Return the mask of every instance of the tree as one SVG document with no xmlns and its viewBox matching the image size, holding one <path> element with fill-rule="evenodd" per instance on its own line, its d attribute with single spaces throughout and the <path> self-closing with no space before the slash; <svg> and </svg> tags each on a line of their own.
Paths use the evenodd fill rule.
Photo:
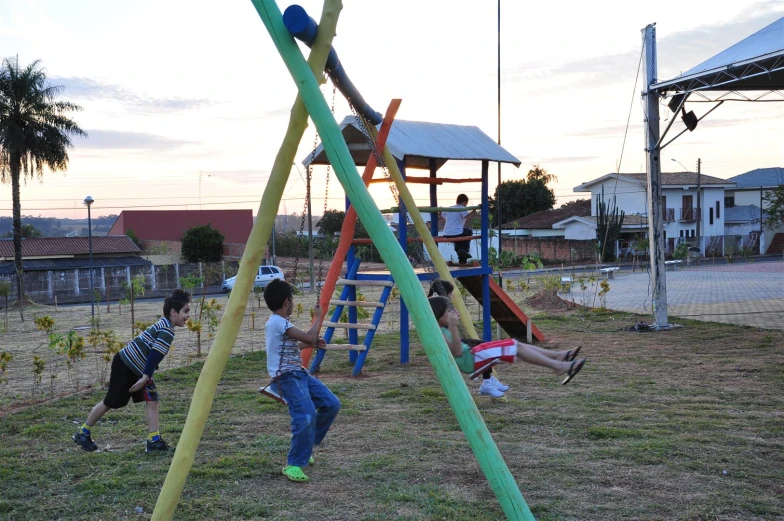
<svg viewBox="0 0 784 521">
<path fill-rule="evenodd" d="M 565 203 L 564 203 L 558 208 L 561 209 L 571 209 L 579 205 L 588 201 L 588 199 L 576 199 L 578 200 L 569 201 Z"/>
<path fill-rule="evenodd" d="M 775 228 L 784 221 L 784 185 L 780 185 L 775 189 L 766 193 L 763 197 L 763 199 L 768 205 L 763 214 L 763 223 L 766 228 L 773 229 Z"/>
<path fill-rule="evenodd" d="M 510 222 L 539 211 L 552 209 L 555 204 L 555 195 L 553 190 L 547 188 L 546 183 L 541 180 L 516 180 L 503 182 L 496 190 L 493 198 L 488 201 L 490 209 L 490 215 L 497 221 L 495 203 L 498 199 L 500 187 L 501 210 L 503 222 Z"/>
<path fill-rule="evenodd" d="M 597 200 L 597 236 L 602 262 L 612 262 L 615 258 L 615 250 L 613 246 L 618 238 L 623 222 L 625 214 L 623 210 L 618 211 L 614 195 L 609 205 L 602 200 Z"/>
<path fill-rule="evenodd" d="M 142 250 L 142 245 L 141 241 L 138 237 L 134 231 L 134 230 L 129 228 L 126 232 L 126 236 L 138 247 Z"/>
<path fill-rule="evenodd" d="M 221 261 L 223 252 L 224 235 L 217 230 L 211 227 L 211 223 L 203 226 L 194 226 L 186 231 L 181 241 L 182 245 L 182 254 L 186 261 L 194 263 L 203 262 L 217 262 Z"/>
<path fill-rule="evenodd" d="M 341 230 L 343 222 L 345 219 L 345 212 L 337 210 L 327 210 L 316 225 L 323 235 L 330 237 Z"/>
<path fill-rule="evenodd" d="M 550 182 L 557 181 L 557 177 L 553 174 L 549 174 L 546 169 L 542 168 L 539 164 L 535 164 L 532 169 L 529 170 L 527 174 L 527 181 L 532 181 L 537 180 L 542 181 L 546 184 Z"/>
<path fill-rule="evenodd" d="M 67 115 L 82 109 L 78 105 L 56 99 L 64 87 L 50 85 L 39 61 L 35 61 L 25 67 L 20 67 L 17 57 L 4 58 L 0 70 L 0 181 L 12 184 L 13 236 L 20 316 L 23 322 L 24 280 L 21 244 L 22 234 L 20 192 L 20 179 L 37 177 L 41 181 L 45 166 L 52 171 L 66 170 L 69 159 L 67 150 L 72 147 L 70 135 L 86 137 L 86 133 Z"/>
<path fill-rule="evenodd" d="M 21 227 L 21 238 L 35 238 L 42 237 L 41 231 L 36 228 L 31 224 L 23 224 Z M 2 237 L 6 238 L 13 238 L 14 234 L 13 231 L 7 233 Z"/>
</svg>

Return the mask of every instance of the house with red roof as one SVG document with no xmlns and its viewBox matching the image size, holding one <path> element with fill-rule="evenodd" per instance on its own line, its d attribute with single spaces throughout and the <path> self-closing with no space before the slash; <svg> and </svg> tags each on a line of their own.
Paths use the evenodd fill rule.
<svg viewBox="0 0 784 521">
<path fill-rule="evenodd" d="M 131 230 L 142 242 L 145 250 L 159 246 L 171 253 L 181 253 L 181 238 L 187 230 L 195 226 L 209 225 L 224 235 L 224 257 L 228 260 L 240 260 L 253 224 L 252 210 L 246 209 L 222 209 L 220 210 L 125 210 L 121 212 L 109 231 L 109 235 L 125 235 Z"/>
<path fill-rule="evenodd" d="M 22 239 L 22 260 L 25 277 L 25 293 L 36 302 L 51 302 L 57 297 L 60 302 L 83 300 L 90 297 L 90 268 L 93 268 L 93 285 L 103 296 L 108 288 L 118 296 L 123 283 L 129 284 L 131 276 L 143 274 L 151 288 L 155 287 L 152 264 L 141 256 L 141 250 L 125 235 L 115 236 L 92 236 L 92 246 L 88 237 L 47 237 Z M 12 239 L 0 239 L 0 279 L 13 281 L 15 277 L 14 248 Z M 16 298 L 16 284 L 12 284 L 13 298 Z M 92 249 L 92 262 L 89 258 Z"/>
</svg>

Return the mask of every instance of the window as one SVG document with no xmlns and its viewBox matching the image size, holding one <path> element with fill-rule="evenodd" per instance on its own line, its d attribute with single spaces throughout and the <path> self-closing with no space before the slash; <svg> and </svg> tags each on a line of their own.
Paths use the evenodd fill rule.
<svg viewBox="0 0 784 521">
<path fill-rule="evenodd" d="M 261 270 L 261 274 L 264 275 L 268 275 L 272 274 L 272 272 L 271 268 L 267 267 L 262 267 Z"/>
<path fill-rule="evenodd" d="M 735 206 L 735 199 L 734 195 L 730 195 L 732 196 L 725 196 L 724 199 L 724 204 L 725 208 L 730 208 Z"/>
<path fill-rule="evenodd" d="M 716 208 L 715 215 L 717 219 L 720 218 L 720 205 L 721 205 L 720 201 L 716 201 L 715 208 Z"/>
<path fill-rule="evenodd" d="M 276 267 L 272 267 L 271 269 L 273 273 L 280 273 L 280 270 Z"/>
<path fill-rule="evenodd" d="M 709 224 L 713 225 L 714 223 L 714 208 L 710 208 L 709 217 Z"/>
<path fill-rule="evenodd" d="M 667 200 L 666 196 L 662 196 L 661 201 L 662 199 L 662 214 L 664 215 L 664 219 L 665 221 L 667 220 L 666 215 L 667 217 L 667 206 L 666 202 Z"/>
<path fill-rule="evenodd" d="M 684 237 L 684 230 L 681 229 L 680 232 L 680 237 Z"/>
<path fill-rule="evenodd" d="M 693 239 L 696 235 L 696 234 L 695 230 L 691 230 L 691 236 Z"/>
</svg>

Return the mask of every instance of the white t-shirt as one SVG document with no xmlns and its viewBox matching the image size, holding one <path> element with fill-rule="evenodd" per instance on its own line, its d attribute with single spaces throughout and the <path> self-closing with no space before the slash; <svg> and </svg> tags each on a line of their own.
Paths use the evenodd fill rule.
<svg viewBox="0 0 784 521">
<path fill-rule="evenodd" d="M 288 319 L 272 313 L 265 326 L 265 335 L 267 355 L 267 369 L 270 376 L 275 377 L 280 372 L 292 371 L 302 369 L 302 362 L 298 346 L 298 342 L 294 339 L 286 335 L 286 331 L 294 325 Z"/>
<path fill-rule="evenodd" d="M 459 235 L 463 233 L 466 219 L 470 212 L 468 210 L 461 212 L 443 212 L 445 223 L 443 231 L 443 235 L 446 236 Z M 450 208 L 466 208 L 462 205 L 454 205 Z"/>
</svg>

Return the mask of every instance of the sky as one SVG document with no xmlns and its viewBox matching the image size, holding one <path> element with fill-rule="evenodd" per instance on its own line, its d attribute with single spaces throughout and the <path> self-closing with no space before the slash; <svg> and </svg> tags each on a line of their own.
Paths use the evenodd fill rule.
<svg viewBox="0 0 784 521">
<path fill-rule="evenodd" d="M 17 55 L 22 65 L 40 59 L 52 84 L 63 85 L 62 98 L 78 104 L 84 109 L 72 116 L 90 137 L 75 138 L 67 173 L 45 173 L 43 181 L 29 180 L 22 188 L 22 214 L 84 219 L 83 198 L 94 197 L 93 215 L 118 214 L 125 209 L 257 208 L 285 130 L 297 90 L 251 1 L 139 0 L 132 2 L 37 0 L 0 0 L 0 48 L 4 57 Z M 643 27 L 656 22 L 660 80 L 672 78 L 784 16 L 784 0 L 698 2 L 693 0 L 561 2 L 522 2 L 501 0 L 501 145 L 522 161 L 521 167 L 502 166 L 502 180 L 521 179 L 537 163 L 559 179 L 552 185 L 559 204 L 588 195 L 572 191 L 576 185 L 615 171 L 645 172 L 641 81 L 638 71 Z M 391 2 L 344 0 L 333 44 L 349 76 L 374 109 L 383 113 L 391 98 L 403 98 L 398 119 L 475 125 L 497 140 L 498 3 L 445 0 Z M 662 152 L 664 171 L 691 169 L 702 159 L 702 173 L 726 179 L 756 168 L 784 166 L 784 103 L 726 103 Z M 311 153 L 316 132 L 311 124 L 302 141 L 278 213 L 303 213 L 305 184 L 301 161 Z M 313 181 L 313 214 L 319 214 L 326 207 L 344 209 L 344 195 L 333 172 L 317 166 Z M 453 162 L 441 169 L 439 175 L 477 177 L 481 164 Z M 461 190 L 478 200 L 479 184 L 443 186 L 438 198 L 450 204 Z M 390 190 L 379 183 L 370 189 L 380 209 L 393 205 Z M 0 215 L 11 215 L 11 185 L 0 183 Z M 334 102 L 335 117 L 340 122 L 350 111 L 338 92 Z M 308 0 L 300 3 L 318 21 L 322 2 Z M 413 196 L 427 205 L 425 188 L 417 186 Z M 490 190 L 494 190 L 498 171 L 492 165 Z M 333 104 L 331 86 L 322 89 L 329 104 Z M 707 110 L 705 103 L 693 108 L 698 116 Z M 662 106 L 663 121 L 670 113 Z M 672 129 L 683 129 L 678 119 Z"/>
</svg>

